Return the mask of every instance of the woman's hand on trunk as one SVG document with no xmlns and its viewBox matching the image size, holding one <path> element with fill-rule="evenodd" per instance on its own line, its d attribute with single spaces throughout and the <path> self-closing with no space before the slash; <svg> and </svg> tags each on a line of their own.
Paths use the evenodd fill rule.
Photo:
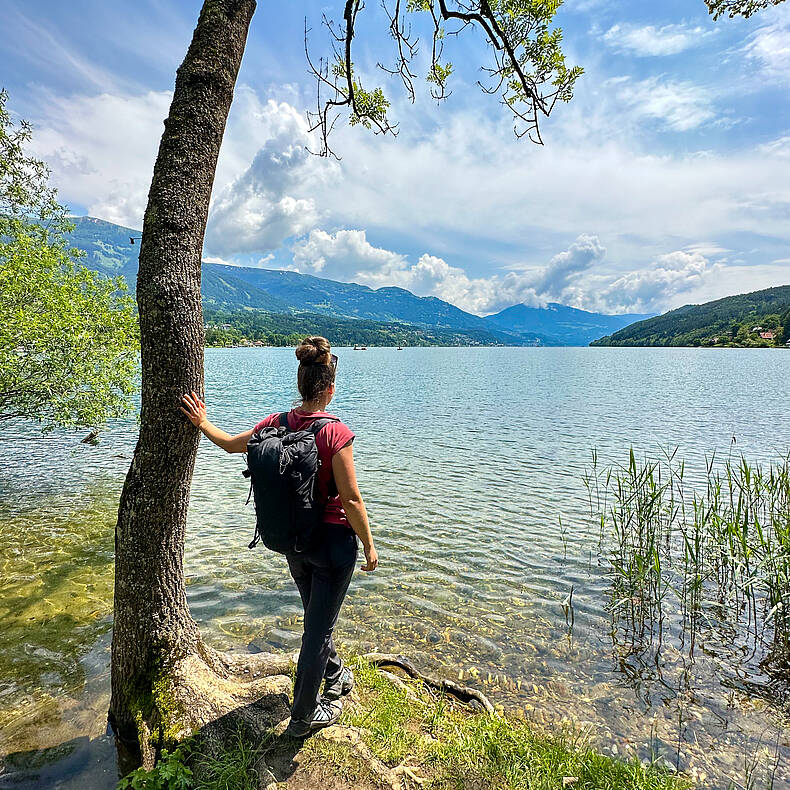
<svg viewBox="0 0 790 790">
<path fill-rule="evenodd" d="M 207 415 L 205 402 L 193 391 L 190 395 L 186 395 L 182 396 L 182 405 L 180 409 L 188 418 L 193 425 L 199 428 L 202 423 L 207 420 Z"/>
</svg>

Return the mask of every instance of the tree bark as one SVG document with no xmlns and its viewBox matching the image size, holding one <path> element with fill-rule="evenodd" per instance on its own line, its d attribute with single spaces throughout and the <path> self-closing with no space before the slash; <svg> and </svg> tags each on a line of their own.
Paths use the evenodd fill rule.
<svg viewBox="0 0 790 790">
<path fill-rule="evenodd" d="M 175 686 L 184 680 L 183 664 L 196 658 L 218 673 L 228 675 L 229 663 L 204 647 L 187 605 L 183 567 L 185 525 L 193 467 L 200 435 L 178 409 L 182 393 L 203 390 L 203 326 L 200 290 L 202 246 L 217 159 L 256 0 L 205 0 L 187 55 L 177 73 L 173 99 L 158 152 L 144 220 L 137 285 L 141 339 L 142 395 L 140 434 L 121 497 L 115 536 L 116 553 L 110 720 L 120 740 L 132 745 L 138 760 L 149 764 L 154 741 L 160 742 L 176 719 L 195 719 L 176 709 L 186 703 Z"/>
</svg>

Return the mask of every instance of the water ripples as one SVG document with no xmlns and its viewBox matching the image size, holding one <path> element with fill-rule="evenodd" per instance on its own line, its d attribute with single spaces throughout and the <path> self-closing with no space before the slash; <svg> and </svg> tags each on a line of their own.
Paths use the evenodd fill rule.
<svg viewBox="0 0 790 790">
<path fill-rule="evenodd" d="M 659 667 L 618 662 L 611 644 L 606 564 L 599 559 L 599 526 L 590 522 L 582 476 L 595 448 L 602 463 L 626 461 L 629 447 L 653 455 L 676 446 L 692 467 L 712 452 L 729 453 L 732 437 L 751 460 L 767 460 L 790 447 L 790 429 L 784 420 L 789 355 L 782 352 L 628 349 L 371 349 L 362 354 L 340 349 L 338 392 L 333 408 L 356 432 L 355 456 L 381 559 L 379 571 L 355 576 L 336 634 L 344 650 L 404 652 L 435 672 L 477 684 L 514 713 L 551 728 L 570 717 L 603 748 L 649 754 L 651 750 L 707 774 L 709 787 L 743 780 L 743 755 L 759 753 L 780 730 L 771 707 L 733 688 L 738 659 L 715 648 L 688 667 L 682 653 L 669 643 Z M 30 650 L 5 641 L 0 647 L 4 675 L 29 652 L 28 668 L 0 693 L 12 708 L 22 691 L 38 700 L 58 701 L 63 682 L 43 666 L 83 667 L 68 680 L 72 707 L 62 705 L 57 732 L 78 731 L 84 719 L 76 713 L 93 688 L 105 695 L 108 621 L 107 556 L 100 553 L 103 602 L 89 611 L 83 605 L 96 558 L 84 546 L 87 520 L 80 508 L 101 512 L 106 537 L 89 539 L 107 550 L 117 497 L 135 442 L 135 425 L 120 421 L 95 448 L 76 445 L 72 434 L 58 440 L 2 442 L 0 461 L 0 522 L 7 554 L 0 607 L 21 599 L 49 565 L 43 544 L 68 546 L 58 561 L 70 570 L 67 584 L 79 639 L 62 630 L 57 641 L 29 638 Z M 185 559 L 190 607 L 208 639 L 222 649 L 298 649 L 302 606 L 283 559 L 262 549 L 247 551 L 254 519 L 240 456 L 231 457 L 202 441 L 193 483 Z M 207 398 L 210 419 L 231 432 L 246 430 L 268 413 L 284 409 L 296 398 L 292 349 L 207 350 Z M 17 709 L 16 739 L 43 737 Z M 786 780 L 785 745 L 775 787 Z M 573 587 L 573 619 L 563 603 Z"/>
</svg>

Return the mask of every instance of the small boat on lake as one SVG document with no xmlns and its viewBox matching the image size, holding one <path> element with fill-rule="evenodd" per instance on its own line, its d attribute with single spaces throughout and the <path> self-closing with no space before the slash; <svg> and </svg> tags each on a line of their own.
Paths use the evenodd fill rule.
<svg viewBox="0 0 790 790">
<path fill-rule="evenodd" d="M 355 344 L 353 350 L 358 350 L 363 351 L 367 350 L 366 346 L 359 346 Z"/>
</svg>

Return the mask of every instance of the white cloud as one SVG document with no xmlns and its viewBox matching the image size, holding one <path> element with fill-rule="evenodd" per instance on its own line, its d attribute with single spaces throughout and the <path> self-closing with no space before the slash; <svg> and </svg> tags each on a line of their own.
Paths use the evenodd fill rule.
<svg viewBox="0 0 790 790">
<path fill-rule="evenodd" d="M 665 56 L 674 55 L 701 44 L 714 32 L 699 26 L 694 27 L 684 24 L 672 24 L 661 26 L 646 25 L 642 26 L 624 23 L 613 26 L 603 34 L 603 40 L 607 45 L 620 52 L 643 56 Z"/>
<path fill-rule="evenodd" d="M 220 252 L 224 255 L 253 252 L 267 252 L 279 248 L 286 239 L 303 234 L 313 228 L 327 210 L 316 202 L 316 193 L 325 194 L 333 164 L 310 155 L 307 148 L 311 141 L 304 116 L 289 104 L 270 100 L 256 112 L 257 140 L 263 142 L 246 171 L 220 191 L 213 200 L 206 236 L 206 250 Z"/>
<path fill-rule="evenodd" d="M 529 283 L 530 277 L 509 273 L 503 278 L 497 275 L 486 278 L 470 278 L 463 269 L 449 265 L 441 258 L 425 252 L 414 265 L 404 255 L 371 245 L 363 230 L 341 230 L 331 234 L 321 230 L 313 230 L 308 238 L 294 244 L 294 263 L 298 270 L 319 274 L 326 277 L 355 282 L 373 287 L 394 286 L 405 288 L 419 295 L 435 295 L 473 313 L 484 313 L 524 300 L 537 301 L 537 295 Z"/>
<path fill-rule="evenodd" d="M 396 277 L 407 269 L 407 261 L 405 256 L 371 245 L 368 241 L 364 230 L 340 230 L 333 234 L 320 230 L 312 230 L 307 238 L 296 243 L 293 249 L 294 264 L 300 269 L 332 279 L 351 280 L 364 284 L 377 285 L 393 285 Z"/>
<path fill-rule="evenodd" d="M 51 165 L 54 182 L 59 186 L 62 199 L 86 206 L 90 214 L 124 225 L 140 228 L 156 152 L 171 99 L 171 92 L 148 92 L 136 95 L 120 95 L 105 93 L 92 96 L 48 96 L 46 116 L 34 124 L 32 150 Z"/>
<path fill-rule="evenodd" d="M 533 286 L 537 293 L 549 299 L 559 299 L 576 276 L 604 258 L 605 250 L 597 237 L 588 235 L 581 235 L 568 249 L 554 256 L 535 282 Z"/>
<path fill-rule="evenodd" d="M 731 250 L 713 242 L 705 241 L 688 245 L 684 248 L 686 252 L 695 253 L 699 253 L 704 256 L 709 257 L 718 255 L 720 256 L 732 251 Z"/>
<path fill-rule="evenodd" d="M 286 238 L 308 232 L 325 212 L 316 200 L 316 194 L 324 197 L 337 165 L 310 155 L 304 147 L 310 142 L 303 114 L 289 104 L 270 100 L 264 103 L 249 88 L 240 87 L 219 160 L 206 239 L 206 253 L 226 259 L 240 252 L 267 252 L 280 246 Z M 63 201 L 85 205 L 89 214 L 133 228 L 141 228 L 155 157 L 173 93 L 165 91 L 132 95 L 103 93 L 94 96 L 48 97 L 45 115 L 35 123 L 32 150 L 49 164 Z"/>
<path fill-rule="evenodd" d="M 701 303 L 738 293 L 760 290 L 780 285 L 790 285 L 790 258 L 787 262 L 773 261 L 767 264 L 753 265 L 741 265 L 737 263 L 718 266 L 712 275 L 702 278 L 697 285 L 682 293 L 682 298 L 677 298 L 671 301 L 668 306 L 673 307 L 690 303 Z"/>
<path fill-rule="evenodd" d="M 590 289 L 588 297 L 582 301 L 591 307 L 600 306 L 612 312 L 650 312 L 663 310 L 675 301 L 674 297 L 698 289 L 704 282 L 713 277 L 723 268 L 723 264 L 712 262 L 698 251 L 676 251 L 660 256 L 648 267 L 630 272 L 613 280 L 594 291 Z"/>
<path fill-rule="evenodd" d="M 790 135 L 786 135 L 764 144 L 760 146 L 759 150 L 767 155 L 790 159 Z"/>
<path fill-rule="evenodd" d="M 619 100 L 633 113 L 638 117 L 658 120 L 670 129 L 682 132 L 696 128 L 716 117 L 712 106 L 709 91 L 697 84 L 684 81 L 665 81 L 658 77 L 651 77 L 640 81 L 627 80 L 620 83 L 617 92 Z"/>
<path fill-rule="evenodd" d="M 749 38 L 744 49 L 746 57 L 757 65 L 763 77 L 768 80 L 782 84 L 790 84 L 790 15 L 785 8 L 777 8 L 770 14 L 766 14 L 770 21 L 760 26 Z"/>
<path fill-rule="evenodd" d="M 333 234 L 314 229 L 308 238 L 294 244 L 294 263 L 297 270 L 375 287 L 400 286 L 417 294 L 436 296 L 473 313 L 488 314 L 517 303 L 524 303 L 536 306 L 555 301 L 587 309 L 608 312 L 645 312 L 665 309 L 677 295 L 697 288 L 720 268 L 722 264 L 712 262 L 697 250 L 677 251 L 659 256 L 649 267 L 619 276 L 602 276 L 595 270 L 605 257 L 605 250 L 597 236 L 581 235 L 564 251 L 554 255 L 546 265 L 532 270 L 472 278 L 462 268 L 451 266 L 440 257 L 424 253 L 414 265 L 403 254 L 372 246 L 362 230 L 342 230 Z"/>
<path fill-rule="evenodd" d="M 790 159 L 786 134 L 762 145 L 721 152 L 670 152 L 644 137 L 643 125 L 657 118 L 682 127 L 695 119 L 694 88 L 663 106 L 661 82 L 626 79 L 597 82 L 567 107 L 561 107 L 546 128 L 545 148 L 514 140 L 507 118 L 493 119 L 473 110 L 394 109 L 403 121 L 399 139 L 377 138 L 358 129 L 338 128 L 334 146 L 343 157 L 341 164 L 313 158 L 304 152 L 305 125 L 295 104 L 261 100 L 251 88 L 238 88 L 218 166 L 213 207 L 207 234 L 207 254 L 232 262 L 240 250 L 260 258 L 288 238 L 320 230 L 334 242 L 323 241 L 323 275 L 357 280 L 372 285 L 397 284 L 440 296 L 479 313 L 518 301 L 572 300 L 579 306 L 596 306 L 589 295 L 594 275 L 570 272 L 564 288 L 549 288 L 547 265 L 558 249 L 568 252 L 583 229 L 593 229 L 608 253 L 594 263 L 603 288 L 670 250 L 697 252 L 712 261 L 729 249 L 731 265 L 744 255 L 780 258 L 790 242 Z M 92 214 L 139 228 L 154 158 L 171 94 L 166 93 L 52 97 L 36 119 L 35 151 L 50 162 L 63 199 L 86 205 Z M 340 228 L 367 229 L 369 237 L 398 238 L 397 248 L 410 254 L 388 253 L 386 265 L 358 239 L 337 237 Z M 727 278 L 698 276 L 699 293 L 712 292 Z M 626 305 L 628 289 L 638 301 L 640 290 L 631 278 L 623 296 L 610 295 L 612 306 Z M 320 255 L 296 265 L 315 272 Z M 670 307 L 683 296 L 668 283 Z"/>
</svg>

